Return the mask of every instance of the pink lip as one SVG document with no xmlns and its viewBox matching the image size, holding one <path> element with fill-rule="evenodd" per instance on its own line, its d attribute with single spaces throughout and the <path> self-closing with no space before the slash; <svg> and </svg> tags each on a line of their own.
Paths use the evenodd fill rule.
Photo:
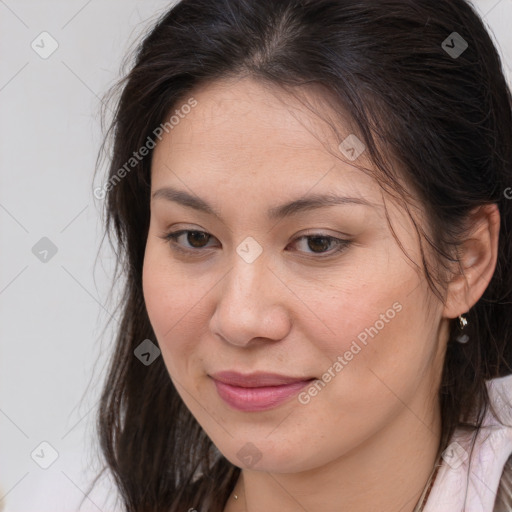
<svg viewBox="0 0 512 512">
<path fill-rule="evenodd" d="M 246 412 L 267 410 L 276 407 L 299 391 L 315 378 L 300 378 L 268 373 L 256 373 L 244 375 L 236 372 L 227 371 L 216 373 L 211 375 L 215 383 L 218 394 L 227 404 L 236 409 Z"/>
</svg>

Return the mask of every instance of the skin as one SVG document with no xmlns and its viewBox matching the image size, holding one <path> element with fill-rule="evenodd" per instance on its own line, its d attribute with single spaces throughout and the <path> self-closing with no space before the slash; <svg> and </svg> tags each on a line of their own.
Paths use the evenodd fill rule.
<svg viewBox="0 0 512 512">
<path fill-rule="evenodd" d="M 384 216 L 384 200 L 394 229 L 410 258 L 421 263 L 419 244 L 408 215 L 388 199 L 374 179 L 353 166 L 367 163 L 364 153 L 352 163 L 337 150 L 340 141 L 325 123 L 295 99 L 247 78 L 227 82 L 215 82 L 193 92 L 198 105 L 156 144 L 152 162 L 151 191 L 170 186 L 200 197 L 218 211 L 222 219 L 159 197 L 151 200 L 151 217 L 143 270 L 143 289 L 147 310 L 169 374 L 187 407 L 225 457 L 243 471 L 224 512 L 279 510 L 285 512 L 308 510 L 366 512 L 370 510 L 412 512 L 433 468 L 441 434 L 441 419 L 437 399 L 450 319 L 468 311 L 485 290 L 495 268 L 499 214 L 493 205 L 476 211 L 473 219 L 474 235 L 460 250 L 465 277 L 456 273 L 448 284 L 444 305 L 433 296 L 424 277 L 397 245 Z M 305 405 L 293 397 L 274 409 L 261 412 L 235 411 L 220 398 L 209 374 L 222 370 L 261 371 L 320 379 L 366 327 L 373 326 L 397 301 L 402 309 Z M 363 198 L 374 206 L 347 204 L 307 211 L 279 221 L 268 221 L 267 209 L 309 194 L 334 192 L 344 196 Z M 263 253 L 249 264 L 235 250 L 250 235 L 260 244 Z M 341 253 L 334 253 L 335 244 L 318 244 L 299 237 L 314 234 L 352 240 Z M 208 232 L 210 239 L 180 237 L 175 243 L 162 239 L 165 233 L 184 229 Z M 248 467 L 236 455 L 250 441 L 262 459 Z M 324 108 L 312 89 L 308 96 L 320 109 Z M 189 255 L 172 248 L 178 245 L 193 252 Z M 345 137 L 350 133 L 347 125 L 340 128 Z"/>
</svg>

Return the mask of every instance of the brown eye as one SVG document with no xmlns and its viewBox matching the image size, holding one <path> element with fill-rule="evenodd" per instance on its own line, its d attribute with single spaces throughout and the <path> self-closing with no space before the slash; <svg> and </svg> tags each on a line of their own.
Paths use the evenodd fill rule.
<svg viewBox="0 0 512 512">
<path fill-rule="evenodd" d="M 190 231 L 186 233 L 187 235 L 186 239 L 192 247 L 196 248 L 200 248 L 204 247 L 203 243 L 207 243 L 210 237 L 207 233 L 199 231 Z"/>
<path fill-rule="evenodd" d="M 302 244 L 302 249 L 299 251 L 311 254 L 317 254 L 321 255 L 320 258 L 327 257 L 340 252 L 346 249 L 350 245 L 350 241 L 330 236 L 318 234 L 313 235 L 308 235 L 297 238 L 295 242 L 307 242 Z"/>
<path fill-rule="evenodd" d="M 296 244 L 302 243 L 302 247 L 299 252 L 311 255 L 318 255 L 315 259 L 327 258 L 343 251 L 350 245 L 351 241 L 321 234 L 315 234 L 311 235 L 305 235 L 297 238 L 294 242 Z M 197 230 L 181 230 L 165 234 L 161 238 L 171 243 L 171 249 L 192 255 L 199 255 L 205 251 L 201 250 L 213 247 L 207 245 L 210 240 L 216 238 L 206 232 Z"/>
<path fill-rule="evenodd" d="M 312 252 L 323 252 L 329 249 L 332 241 L 329 237 L 320 237 L 314 236 L 316 237 L 309 237 L 308 243 L 308 247 L 314 251 Z"/>
<path fill-rule="evenodd" d="M 207 244 L 210 239 L 215 237 L 203 231 L 191 230 L 179 230 L 181 231 L 172 232 L 164 235 L 162 238 L 171 243 L 173 248 L 179 251 L 192 253 L 195 251 L 197 252 L 201 249 L 208 248 Z"/>
</svg>

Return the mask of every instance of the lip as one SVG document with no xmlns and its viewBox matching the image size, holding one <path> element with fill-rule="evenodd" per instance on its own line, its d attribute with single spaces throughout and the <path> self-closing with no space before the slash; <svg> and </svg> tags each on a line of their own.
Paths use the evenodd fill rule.
<svg viewBox="0 0 512 512">
<path fill-rule="evenodd" d="M 241 374 L 230 370 L 209 375 L 214 381 L 219 396 L 229 405 L 235 409 L 247 412 L 253 412 L 267 410 L 278 406 L 300 391 L 304 387 L 316 378 L 293 377 L 277 374 L 260 372 L 248 374 Z"/>
</svg>

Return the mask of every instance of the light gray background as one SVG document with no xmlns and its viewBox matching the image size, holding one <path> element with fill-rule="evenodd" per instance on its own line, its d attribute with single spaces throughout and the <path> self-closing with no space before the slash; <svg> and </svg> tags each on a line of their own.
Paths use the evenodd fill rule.
<svg viewBox="0 0 512 512">
<path fill-rule="evenodd" d="M 78 503 L 99 466 L 93 428 L 94 415 L 110 345 L 110 329 L 101 335 L 114 304 L 106 302 L 114 262 L 106 244 L 93 273 L 102 233 L 100 214 L 101 202 L 93 197 L 93 173 L 100 142 L 99 100 L 118 77 L 122 58 L 151 24 L 171 3 L 167 0 L 74 0 L 60 1 L 0 0 L 0 346 L 0 498 L 4 496 L 5 512 L 56 512 L 78 510 Z M 476 0 L 475 5 L 491 28 L 508 68 L 512 70 L 512 0 Z M 107 478 L 84 502 L 81 512 L 115 512 L 115 492 Z M 42 263 L 31 250 L 42 237 L 48 237 L 57 248 L 57 254 Z M 41 52 L 50 49 L 50 39 L 41 44 L 39 35 L 45 30 L 57 41 L 58 49 L 45 60 L 30 46 L 35 39 Z M 42 469 L 35 461 L 50 462 L 51 449 L 39 443 L 48 442 L 59 456 L 48 469 Z"/>
</svg>

